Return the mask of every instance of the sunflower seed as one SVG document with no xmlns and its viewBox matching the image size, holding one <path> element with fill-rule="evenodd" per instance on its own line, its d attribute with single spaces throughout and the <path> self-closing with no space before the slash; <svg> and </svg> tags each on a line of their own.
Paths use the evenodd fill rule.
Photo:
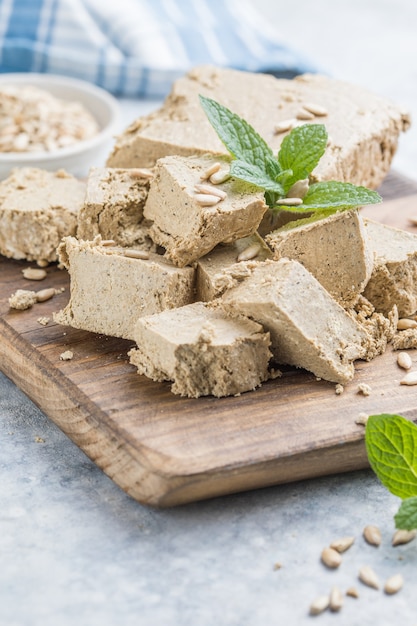
<svg viewBox="0 0 417 626">
<path fill-rule="evenodd" d="M 217 171 L 210 176 L 209 181 L 214 185 L 222 184 L 222 183 L 227 181 L 230 177 L 230 169 L 225 169 Z"/>
<path fill-rule="evenodd" d="M 328 595 L 322 595 L 315 599 L 311 605 L 310 606 L 310 615 L 318 615 L 325 611 L 329 606 L 330 600 Z"/>
<path fill-rule="evenodd" d="M 44 279 L 47 275 L 46 271 L 44 269 L 40 269 L 29 267 L 28 268 L 24 268 L 22 271 L 23 276 L 25 279 L 39 281 Z"/>
<path fill-rule="evenodd" d="M 406 374 L 406 375 L 400 382 L 400 384 L 405 385 L 411 386 L 417 384 L 417 371 L 413 371 Z"/>
<path fill-rule="evenodd" d="M 114 240 L 110 239 L 106 240 L 102 240 L 100 241 L 100 245 L 105 247 L 112 246 L 116 245 L 116 242 Z"/>
<path fill-rule="evenodd" d="M 309 121 L 314 119 L 314 114 L 310 112 L 305 109 L 301 109 L 297 112 L 296 117 L 299 120 L 304 120 Z"/>
<path fill-rule="evenodd" d="M 321 555 L 321 559 L 324 564 L 328 567 L 333 569 L 339 567 L 342 561 L 342 557 L 338 551 L 330 547 L 323 548 Z"/>
<path fill-rule="evenodd" d="M 289 119 L 280 122 L 276 124 L 274 130 L 275 134 L 280 134 L 288 131 L 292 129 L 295 121 L 294 119 Z"/>
<path fill-rule="evenodd" d="M 302 105 L 304 109 L 316 116 L 324 116 L 328 115 L 328 112 L 326 108 L 318 104 L 310 102 L 306 103 L 303 103 Z"/>
<path fill-rule="evenodd" d="M 208 180 L 211 176 L 220 170 L 221 166 L 220 162 L 215 162 L 215 163 L 202 173 L 200 177 L 200 180 L 205 181 L 203 180 Z"/>
<path fill-rule="evenodd" d="M 385 583 L 384 588 L 384 592 L 387 594 L 391 595 L 397 593 L 402 587 L 404 582 L 403 578 L 401 574 L 397 574 L 389 578 Z"/>
<path fill-rule="evenodd" d="M 410 356 L 407 352 L 399 352 L 397 356 L 397 362 L 398 366 L 402 368 L 407 370 L 411 368 L 412 366 L 412 360 Z"/>
<path fill-rule="evenodd" d="M 221 199 L 217 196 L 209 194 L 195 194 L 194 198 L 197 203 L 201 206 L 213 206 L 219 203 Z"/>
<path fill-rule="evenodd" d="M 334 541 L 330 544 L 330 547 L 340 553 L 342 553 L 349 549 L 353 544 L 355 540 L 355 537 L 351 536 L 348 536 L 341 538 Z"/>
<path fill-rule="evenodd" d="M 395 532 L 392 539 L 392 546 L 407 544 L 415 538 L 417 534 L 417 530 L 410 530 L 412 531 L 400 529 Z"/>
<path fill-rule="evenodd" d="M 380 585 L 378 577 L 370 566 L 363 566 L 359 571 L 359 579 L 366 585 L 370 587 L 375 589 L 379 589 Z"/>
<path fill-rule="evenodd" d="M 379 546 L 381 542 L 381 534 L 380 530 L 377 526 L 371 525 L 367 525 L 363 531 L 363 535 L 367 543 L 374 546 Z"/>
<path fill-rule="evenodd" d="M 37 302 L 44 302 L 52 298 L 55 294 L 55 289 L 53 288 L 47 288 L 36 292 L 36 298 Z"/>
<path fill-rule="evenodd" d="M 143 260 L 148 260 L 149 258 L 149 254 L 147 251 L 141 250 L 129 249 L 124 251 L 124 256 L 126 257 Z"/>
<path fill-rule="evenodd" d="M 354 587 L 349 587 L 346 591 L 346 595 L 350 597 L 357 598 L 359 597 L 359 593 L 357 589 Z"/>
<path fill-rule="evenodd" d="M 290 188 L 287 193 L 287 198 L 304 198 L 309 188 L 309 179 L 303 179 L 294 183 Z"/>
<path fill-rule="evenodd" d="M 285 197 L 287 198 L 282 198 L 277 201 L 277 206 L 298 206 L 302 204 L 303 202 L 301 198 L 297 197 Z"/>
<path fill-rule="evenodd" d="M 330 594 L 329 605 L 330 610 L 334 612 L 338 611 L 342 608 L 343 604 L 343 596 L 339 588 L 337 587 L 333 587 Z"/>
<path fill-rule="evenodd" d="M 250 260 L 256 257 L 259 253 L 261 249 L 260 245 L 259 243 L 255 243 L 242 250 L 237 257 L 237 261 L 240 262 Z"/>
<path fill-rule="evenodd" d="M 134 179 L 147 179 L 149 180 L 154 178 L 154 173 L 151 169 L 145 168 L 130 168 L 129 173 L 130 177 Z"/>
<path fill-rule="evenodd" d="M 417 328 L 417 321 L 407 318 L 400 318 L 398 321 L 397 326 L 397 330 L 406 330 L 408 329 Z"/>
<path fill-rule="evenodd" d="M 221 189 L 216 186 L 200 184 L 196 184 L 194 188 L 196 192 L 209 195 L 213 195 L 218 197 L 222 199 L 226 198 L 227 194 Z"/>
</svg>

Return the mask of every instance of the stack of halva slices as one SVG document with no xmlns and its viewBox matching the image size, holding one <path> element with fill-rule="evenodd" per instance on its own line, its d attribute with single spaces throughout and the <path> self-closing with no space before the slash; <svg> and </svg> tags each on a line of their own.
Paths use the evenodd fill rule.
<svg viewBox="0 0 417 626">
<path fill-rule="evenodd" d="M 104 168 L 92 168 L 86 182 L 70 181 L 77 186 L 77 201 L 68 212 L 77 215 L 76 224 L 63 233 L 57 225 L 54 230 L 61 239 L 57 252 L 43 249 L 47 242 L 23 248 L 18 230 L 12 231 L 12 223 L 24 212 L 28 232 L 31 219 L 39 223 L 40 215 L 9 203 L 0 205 L 0 218 L 9 230 L 0 236 L 0 252 L 14 258 L 27 258 L 43 264 L 57 259 L 70 273 L 70 301 L 54 318 L 57 323 L 135 341 L 128 358 L 140 373 L 156 381 L 172 381 L 172 392 L 187 397 L 236 395 L 253 389 L 275 376 L 281 363 L 306 369 L 319 378 L 343 385 L 353 379 L 356 359 L 370 360 L 383 353 L 397 332 L 398 317 L 409 317 L 417 311 L 417 236 L 362 218 L 358 210 L 343 211 L 321 220 L 304 220 L 295 227 L 289 221 L 301 216 L 282 212 L 276 220 L 270 213 L 261 190 L 230 177 L 229 156 L 205 116 L 199 102 L 199 94 L 213 98 L 247 120 L 275 151 L 295 123 L 325 123 L 329 136 L 329 146 L 309 182 L 333 179 L 377 188 L 387 174 L 401 132 L 409 127 L 409 117 L 396 106 L 358 87 L 317 75 L 306 75 L 290 80 L 205 66 L 194 69 L 176 82 L 161 109 L 134 122 L 117 140 Z M 0 186 L 0 198 L 24 176 L 46 178 L 41 171 L 15 173 Z M 48 174 L 54 184 L 66 179 L 67 174 Z M 85 185 L 81 201 L 78 185 Z M 57 214 L 56 223 L 63 224 L 63 218 Z"/>
</svg>

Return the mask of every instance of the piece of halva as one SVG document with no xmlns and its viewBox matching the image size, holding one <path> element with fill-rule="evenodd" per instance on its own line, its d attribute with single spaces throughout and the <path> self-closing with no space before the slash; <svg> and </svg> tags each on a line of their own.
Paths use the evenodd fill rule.
<svg viewBox="0 0 417 626">
<path fill-rule="evenodd" d="M 149 227 L 143 217 L 144 204 L 148 194 L 150 181 L 152 174 L 151 170 L 94 167 L 90 169 L 87 181 L 84 203 L 79 213 L 77 235 L 78 239 L 93 240 L 97 235 L 101 235 L 104 240 L 114 240 L 116 244 L 128 247 L 138 247 L 144 249 L 152 249 L 152 243 L 149 237 Z"/>
<path fill-rule="evenodd" d="M 238 240 L 230 244 L 221 244 L 217 246 L 209 253 L 196 262 L 196 296 L 197 300 L 208 302 L 218 297 L 228 289 L 236 285 L 246 277 L 250 275 L 251 270 L 256 264 L 272 257 L 272 253 L 259 234 L 254 234 Z"/>
<path fill-rule="evenodd" d="M 56 250 L 63 236 L 76 235 L 77 215 L 84 201 L 85 183 L 77 179 L 63 170 L 52 172 L 36 168 L 15 168 L 9 177 L 0 182 L 0 254 L 13 259 L 35 261 L 41 266 L 57 260 Z"/>
<path fill-rule="evenodd" d="M 376 310 L 386 314 L 396 305 L 399 317 L 406 317 L 413 314 L 417 311 L 417 236 L 412 233 L 391 227 L 368 219 L 364 219 L 365 227 L 375 256 L 374 267 L 371 277 L 364 291 L 364 295 L 374 306 Z"/>
<path fill-rule="evenodd" d="M 139 119 L 129 126 L 119 138 L 108 160 L 108 165 L 114 167 L 152 167 L 160 157 L 173 154 L 186 155 L 227 152 L 211 126 L 200 104 L 200 94 L 218 101 L 251 124 L 274 151 L 278 151 L 286 132 L 277 132 L 284 121 L 288 131 L 293 123 L 325 123 L 331 142 L 314 173 L 316 180 L 338 180 L 376 188 L 388 172 L 400 132 L 407 129 L 410 123 L 409 115 L 386 99 L 372 94 L 364 88 L 320 75 L 301 75 L 292 80 L 275 78 L 271 75 L 205 66 L 193 69 L 174 83 L 171 93 L 159 110 Z M 320 111 L 321 115 L 313 115 L 309 122 L 299 118 L 307 116 L 306 107 Z"/>
<path fill-rule="evenodd" d="M 363 357 L 367 340 L 367 334 L 329 294 L 304 266 L 297 261 L 283 258 L 277 261 L 266 261 L 255 268 L 249 277 L 237 286 L 227 291 L 220 299 L 224 309 L 231 315 L 244 315 L 263 325 L 264 329 L 270 332 L 271 340 L 271 350 L 277 363 L 292 365 L 303 368 L 326 380 L 342 384 L 352 379 L 354 375 L 354 361 Z"/>
<path fill-rule="evenodd" d="M 150 233 L 152 239 L 166 250 L 166 257 L 176 265 L 181 267 L 193 262 L 210 251 L 219 243 L 232 241 L 250 235 L 255 231 L 267 208 L 262 191 L 238 180 L 230 179 L 218 185 L 204 185 L 205 193 L 200 192 L 201 177 L 215 161 L 212 157 L 201 156 L 192 157 L 169 156 L 159 160 L 155 168 L 155 176 L 151 183 L 144 210 L 144 216 L 152 222 Z"/>
<path fill-rule="evenodd" d="M 161 256 L 151 252 L 148 259 L 141 259 L 128 256 L 130 250 L 121 248 L 111 248 L 100 245 L 100 236 L 93 241 L 78 240 L 72 237 L 64 238 L 59 248 L 59 257 L 62 264 L 68 269 L 70 276 L 70 300 L 66 307 L 54 315 L 54 320 L 58 323 L 93 332 L 128 339 L 134 339 L 133 329 L 138 318 L 172 308 L 179 307 L 194 301 L 194 269 L 190 267 L 184 268 L 176 268 Z"/>
<path fill-rule="evenodd" d="M 313 218 L 302 220 L 298 225 L 286 226 L 267 235 L 265 239 L 274 252 L 274 259 L 285 257 L 297 260 L 304 265 L 336 300 L 340 304 L 345 308 L 351 307 L 363 291 L 371 276 L 373 265 L 373 251 L 370 246 L 362 218 L 357 210 L 338 212 L 326 218 L 317 220 Z"/>
<path fill-rule="evenodd" d="M 130 360 L 138 369 L 138 374 L 143 374 L 156 381 L 174 381 L 171 389 L 173 393 L 194 398 L 207 395 L 219 397 L 239 394 L 256 388 L 269 378 L 268 365 L 271 355 L 269 348 L 270 341 L 268 333 L 263 330 L 262 326 L 248 319 L 243 318 L 235 319 L 229 317 L 219 308 L 213 309 L 204 303 L 198 302 L 184 307 L 141 318 L 135 326 L 134 338 L 139 348 L 129 351 Z"/>
</svg>

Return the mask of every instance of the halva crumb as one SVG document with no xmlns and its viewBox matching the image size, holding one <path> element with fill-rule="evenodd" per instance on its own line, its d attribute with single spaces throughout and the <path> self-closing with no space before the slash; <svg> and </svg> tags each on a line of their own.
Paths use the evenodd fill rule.
<svg viewBox="0 0 417 626">
<path fill-rule="evenodd" d="M 10 307 L 19 310 L 23 310 L 31 308 L 37 301 L 37 296 L 36 292 L 28 290 L 24 290 L 19 289 L 15 293 L 11 295 L 8 301 Z"/>
</svg>

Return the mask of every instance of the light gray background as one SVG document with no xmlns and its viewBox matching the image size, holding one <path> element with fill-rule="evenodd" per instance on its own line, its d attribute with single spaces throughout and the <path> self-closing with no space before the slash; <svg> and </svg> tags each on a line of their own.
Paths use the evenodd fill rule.
<svg viewBox="0 0 417 626">
<path fill-rule="evenodd" d="M 312 623 L 369 626 L 398 624 L 417 626 L 417 595 L 415 591 L 417 556 L 417 542 L 392 549 L 393 517 L 400 501 L 386 492 L 369 470 L 240 494 L 168 510 L 151 510 L 130 499 L 90 462 L 10 381 L 0 374 L 0 626 L 138 625 L 143 626 L 259 626 L 275 624 L 299 625 Z M 417 3 L 411 0 L 278 1 L 257 0 L 253 4 L 268 17 L 281 38 L 310 56 L 321 68 L 332 76 L 363 84 L 417 112 Z M 337 615 L 327 613 L 313 619 L 307 615 L 310 602 L 335 584 L 344 591 L 353 584 L 359 589 L 360 599 L 346 598 L 344 609 Z M 406 581 L 403 591 L 392 598 L 357 583 L 357 569 L 364 564 L 371 564 L 382 579 L 401 571 Z M 326 570 L 318 560 L 322 548 L 335 538 L 352 534 L 358 538 L 337 572 Z M 394 166 L 409 177 L 416 177 L 417 145 L 415 128 L 403 137 Z M 384 542 L 380 548 L 369 547 L 361 537 L 362 528 L 371 522 L 380 526 Z M 126 101 L 122 103 L 125 124 L 155 105 Z M 280 562 L 283 568 L 273 571 L 275 562 Z"/>
</svg>

